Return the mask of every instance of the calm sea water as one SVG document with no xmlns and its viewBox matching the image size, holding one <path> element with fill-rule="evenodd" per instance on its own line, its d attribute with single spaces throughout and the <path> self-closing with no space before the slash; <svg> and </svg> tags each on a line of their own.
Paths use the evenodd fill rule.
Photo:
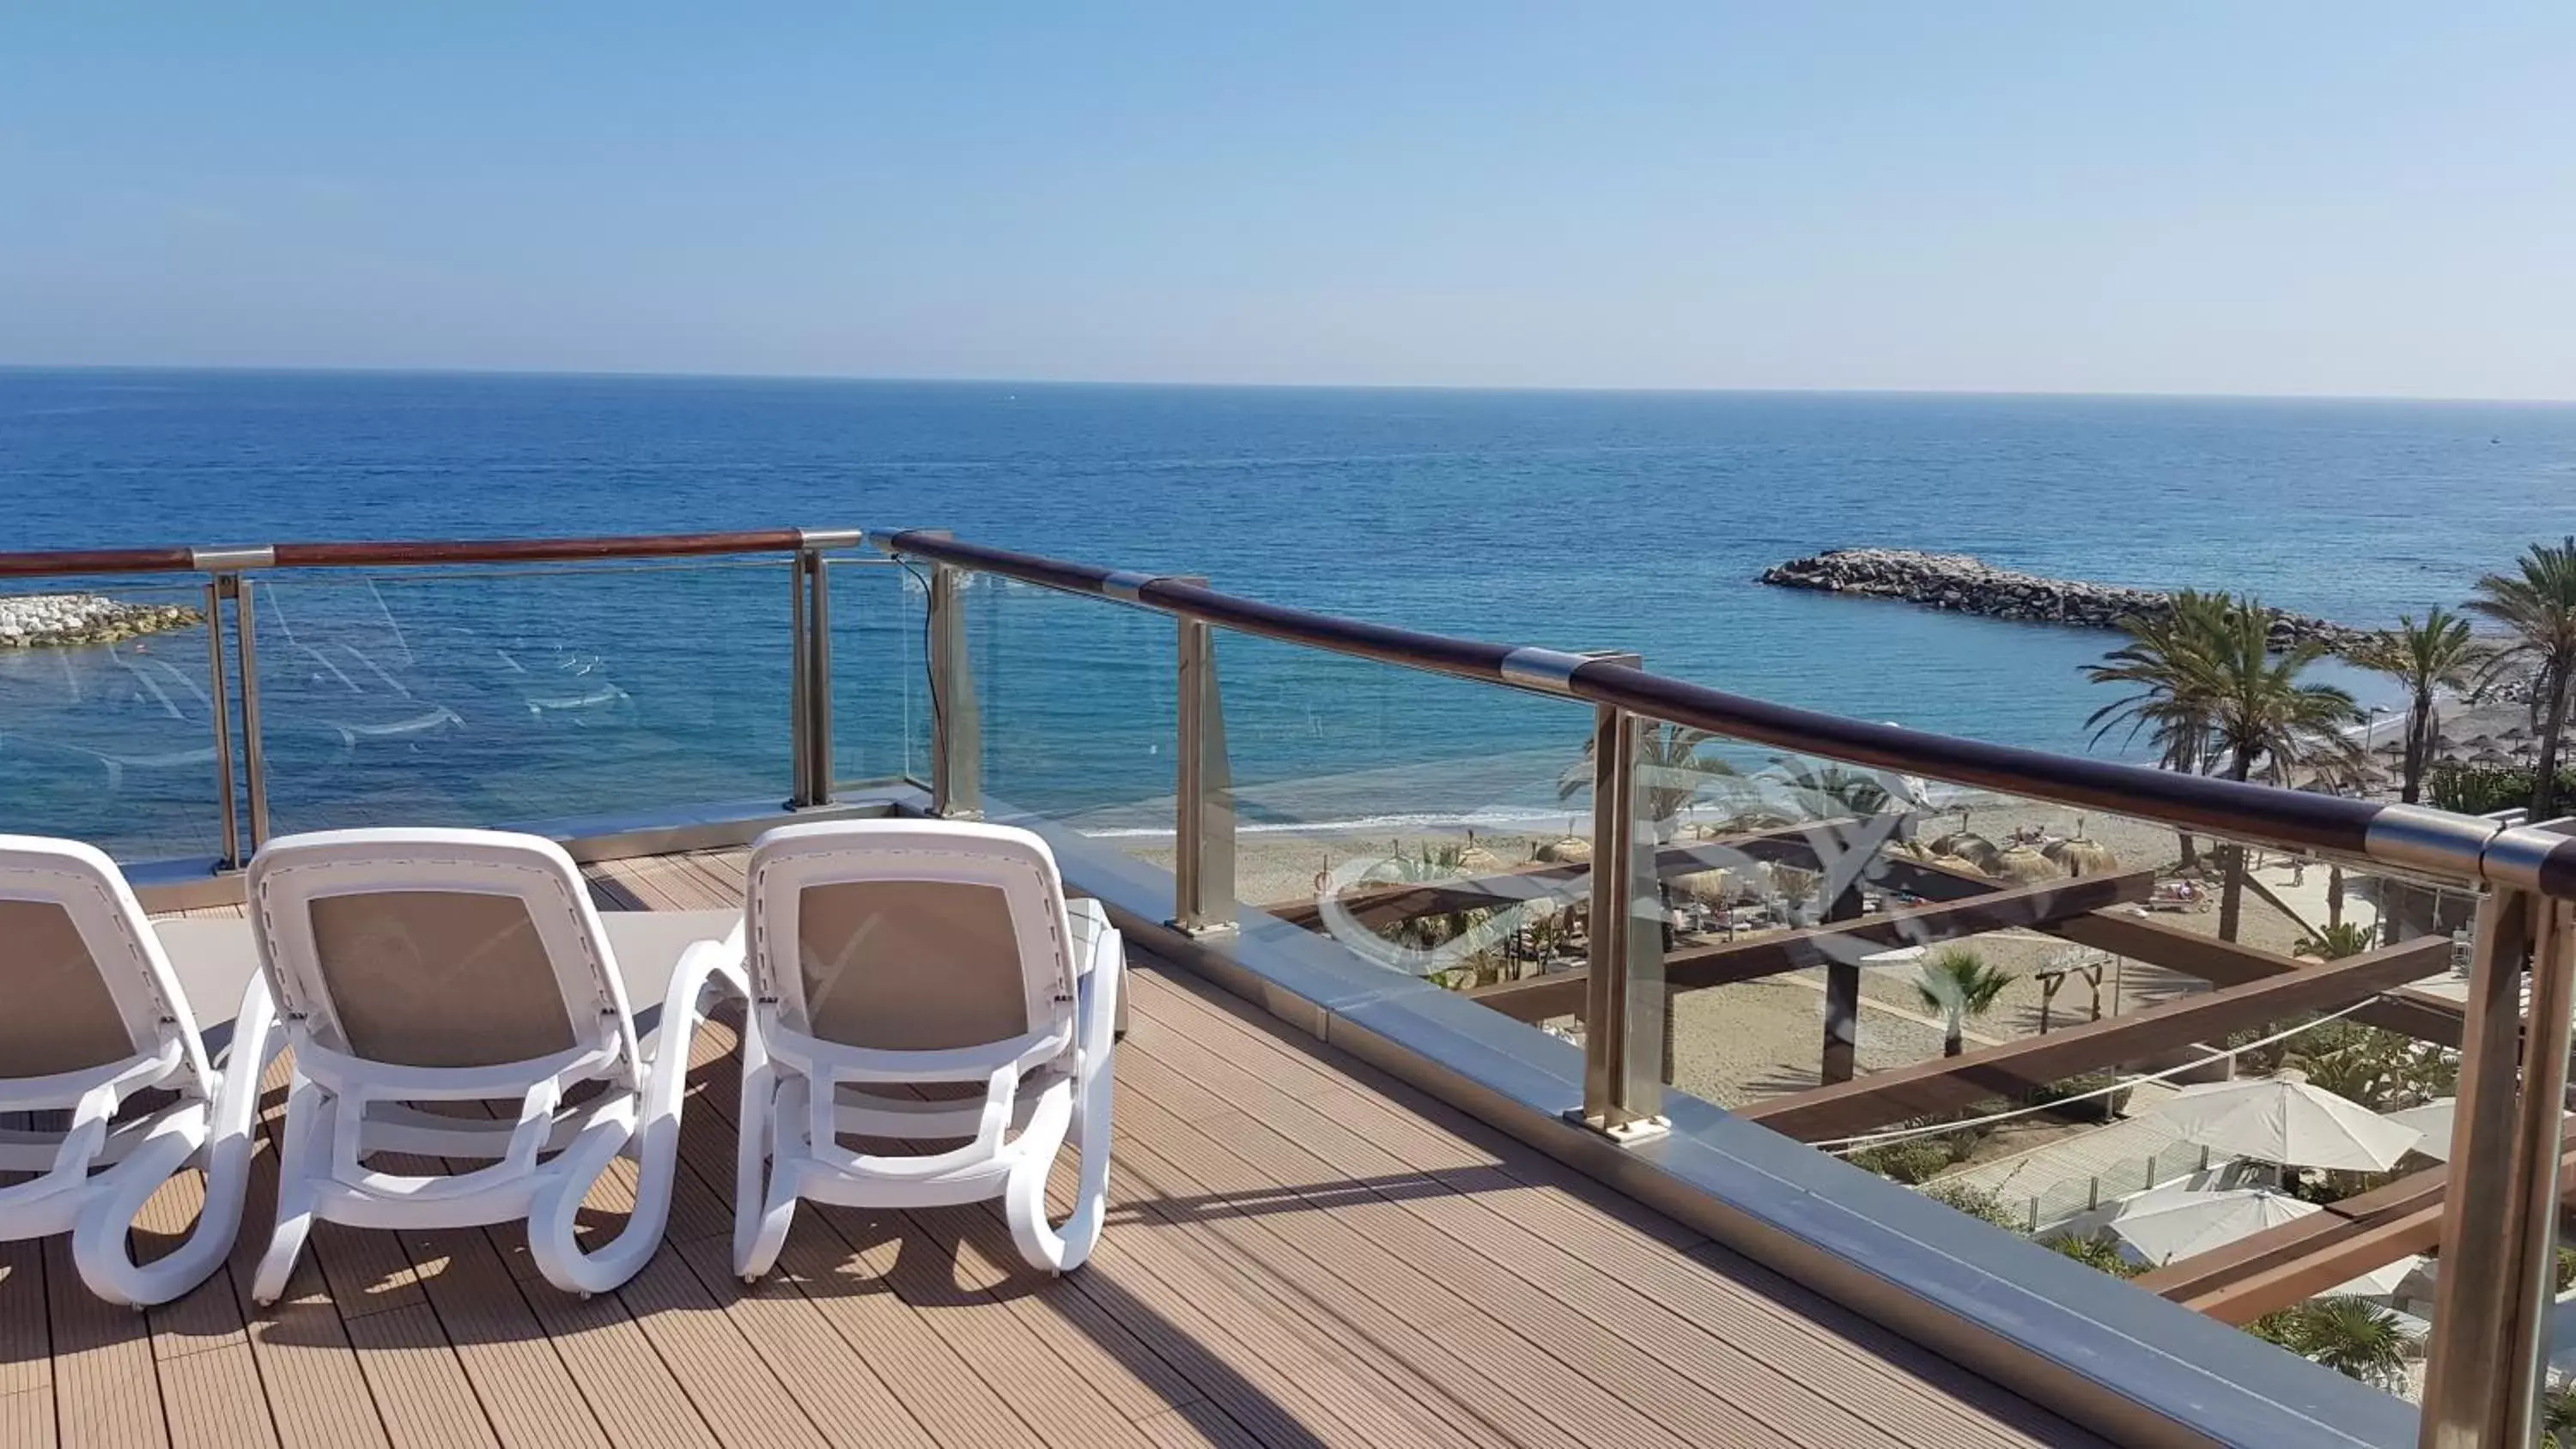
<svg viewBox="0 0 2576 1449">
<path fill-rule="evenodd" d="M 2254 591 L 2276 604 L 2364 625 L 2450 601 L 2532 539 L 2576 532 L 2576 408 L 2463 404 L 1851 395 L 1484 393 L 450 376 L 0 371 L 0 548 L 786 527 L 941 526 L 974 539 L 1138 569 L 1204 573 L 1234 591 L 1493 639 L 1641 652 L 1651 666 L 1738 691 L 1924 727 L 2073 750 L 2100 695 L 2077 674 L 2111 639 L 1767 589 L 1751 580 L 1777 559 L 1847 543 L 1941 547 L 2059 576 Z M 786 573 L 766 565 L 599 574 L 272 576 L 261 597 L 260 664 L 278 829 L 368 819 L 518 820 L 785 789 Z M 1230 638 L 1222 644 L 1231 744 L 1251 815 L 1269 821 L 1547 813 L 1582 711 Z M 203 636 L 174 634 L 117 650 L 0 658 L 0 827 L 82 833 L 143 855 L 212 843 Z M 1147 826 L 1170 782 L 1171 637 L 1167 621 L 1029 590 L 986 588 L 972 602 L 994 792 L 1101 826 Z M 918 596 L 898 570 L 850 566 L 834 578 L 841 775 L 923 771 Z"/>
</svg>

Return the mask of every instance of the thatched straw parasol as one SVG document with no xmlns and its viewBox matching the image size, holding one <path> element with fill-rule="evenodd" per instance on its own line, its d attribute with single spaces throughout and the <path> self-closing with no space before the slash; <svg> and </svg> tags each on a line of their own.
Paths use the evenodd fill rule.
<svg viewBox="0 0 2576 1449">
<path fill-rule="evenodd" d="M 2498 739 L 2510 742 L 2528 741 L 2534 738 L 2532 731 L 2524 725 L 2516 724 L 2505 729 L 2499 734 Z"/>
<path fill-rule="evenodd" d="M 2039 851 L 2024 845 L 2017 845 L 1996 854 L 1986 867 L 1988 874 L 2026 884 L 2057 878 L 2062 874 L 2058 864 Z"/>
<path fill-rule="evenodd" d="M 2406 753 L 2406 744 L 2401 740 L 2391 740 L 2376 748 L 2373 753 L 2395 760 L 2402 759 Z"/>
<path fill-rule="evenodd" d="M 2493 748 L 2485 748 L 2468 757 L 2467 763 L 2474 766 L 2492 768 L 2501 768 L 2508 767 L 2513 763 L 2510 757 L 2502 752 Z"/>
<path fill-rule="evenodd" d="M 1993 842 L 1975 833 L 1960 831 L 1945 835 L 1934 841 L 1931 848 L 1936 854 L 1962 858 L 1983 867 L 2000 852 Z"/>
<path fill-rule="evenodd" d="M 1583 865 L 1591 861 L 1593 854 L 1592 842 L 1576 835 L 1541 844 L 1535 853 L 1541 862 Z"/>
<path fill-rule="evenodd" d="M 1981 874 L 1982 870 L 1976 863 L 1963 857 L 1946 854 L 1935 855 L 1929 864 L 1950 871 L 1971 874 Z"/>
<path fill-rule="evenodd" d="M 2468 739 L 2465 743 L 2465 747 L 2474 750 L 2492 749 L 2499 741 L 2493 735 L 2481 733 Z"/>
<path fill-rule="evenodd" d="M 1482 845 L 1470 843 L 1461 852 L 1458 861 L 1459 868 L 1474 871 L 1487 871 L 1501 868 L 1504 863 L 1499 856 Z"/>
<path fill-rule="evenodd" d="M 2052 843 L 2042 852 L 2069 876 L 2080 877 L 2105 873 L 2117 869 L 2119 864 L 2116 854 L 2107 847 L 2086 837 L 2079 836 Z"/>
<path fill-rule="evenodd" d="M 1723 906 L 1733 899 L 1733 882 L 1729 872 L 1721 869 L 1710 869 L 1690 873 L 1673 878 L 1670 885 L 1676 895 L 1713 906 Z"/>
</svg>

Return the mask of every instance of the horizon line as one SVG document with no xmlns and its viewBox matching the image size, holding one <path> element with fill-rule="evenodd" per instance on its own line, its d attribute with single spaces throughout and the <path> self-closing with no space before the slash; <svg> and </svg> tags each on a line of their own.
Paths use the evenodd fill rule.
<svg viewBox="0 0 2576 1449">
<path fill-rule="evenodd" d="M 191 374 L 716 382 L 1306 392 L 1409 392 L 1606 395 L 2058 399 L 2279 402 L 2346 402 L 2558 407 L 2576 405 L 2576 397 L 2503 397 L 2438 394 L 2298 392 L 1881 387 L 1635 385 L 1615 384 L 1312 382 L 957 376 L 811 372 L 805 373 L 445 366 L 187 363 L 61 363 L 0 361 L 0 373 L 176 373 Z"/>
</svg>

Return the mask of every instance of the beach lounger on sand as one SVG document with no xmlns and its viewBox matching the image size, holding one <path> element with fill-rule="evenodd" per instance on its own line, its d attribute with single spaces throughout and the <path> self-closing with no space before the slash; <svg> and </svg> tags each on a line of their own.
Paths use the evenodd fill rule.
<svg viewBox="0 0 2576 1449">
<path fill-rule="evenodd" d="M 73 1264 L 89 1291 L 111 1302 L 139 1306 L 171 1301 L 203 1282 L 231 1250 L 242 1214 L 262 1072 L 282 1041 L 266 987 L 246 960 L 174 963 L 117 867 L 100 850 L 69 840 L 0 835 L 0 1112 L 64 1116 L 63 1125 L 0 1129 L 0 1171 L 34 1175 L 0 1190 L 0 1239 L 31 1239 L 71 1232 Z M 204 1200 L 194 1227 L 176 1248 L 146 1264 L 133 1260 L 128 1230 L 148 1199 L 173 1175 L 193 1165 L 206 1169 Z M 209 1013 L 239 1013 L 202 1033 L 185 985 L 196 984 Z M 119 1115 L 137 1093 L 169 1093 L 170 1101 Z"/>
<path fill-rule="evenodd" d="M 264 969 L 286 1019 L 296 1060 L 284 1131 L 276 1228 L 253 1285 L 262 1304 L 280 1297 L 314 1217 L 379 1229 L 446 1228 L 527 1219 L 532 1260 L 550 1283 L 584 1295 L 620 1286 L 654 1254 L 668 1217 L 689 1048 L 711 989 L 744 992 L 739 925 L 727 941 L 701 940 L 681 954 L 649 1030 L 630 1011 L 616 956 L 574 863 L 557 845 L 533 836 L 469 830 L 381 829 L 285 836 L 266 845 L 249 866 L 249 899 Z M 576 1216 L 586 1193 L 621 1153 L 639 1162 L 633 1211 L 622 1230 L 587 1252 L 575 1239 Z M 381 1170 L 368 1159 L 387 1152 L 489 1162 L 454 1174 L 410 1175 Z M 434 1114 L 422 1105 L 493 1103 L 498 1118 Z"/>
<path fill-rule="evenodd" d="M 1007 827 L 939 821 L 851 821 L 782 827 L 759 838 L 751 855 L 747 900 L 754 1003 L 743 1051 L 734 1267 L 749 1281 L 776 1261 L 800 1197 L 861 1207 L 904 1208 L 1001 1199 L 1016 1246 L 1034 1268 L 1065 1272 L 1084 1262 L 1102 1230 L 1110 1155 L 1113 1021 L 1125 963 L 1120 938 L 1097 901 L 1067 902 L 1053 855 L 1036 835 Z M 1075 1207 L 1061 1228 L 1047 1220 L 1048 1171 L 1068 1142 L 1080 1158 Z M 843 1146 L 843 1136 L 916 1144 L 961 1142 L 923 1155 L 880 1155 Z M 973 1096 L 921 1099 L 908 1088 L 980 1085 Z"/>
</svg>

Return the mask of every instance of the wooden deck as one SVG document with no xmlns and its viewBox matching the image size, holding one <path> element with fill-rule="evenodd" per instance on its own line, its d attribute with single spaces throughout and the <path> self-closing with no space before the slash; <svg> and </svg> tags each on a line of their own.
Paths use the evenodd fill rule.
<svg viewBox="0 0 2576 1449">
<path fill-rule="evenodd" d="M 1916 1446 L 2094 1443 L 2075 1429 L 1432 1101 L 1150 960 L 1134 962 L 1132 1031 L 1120 1050 L 1113 1216 L 1092 1264 L 1058 1281 L 1019 1268 L 997 1211 L 878 1213 L 806 1207 L 778 1274 L 747 1291 L 727 1272 L 734 1081 L 727 1032 L 702 1050 L 684 1120 L 685 1163 L 666 1250 L 623 1292 L 577 1302 L 536 1279 L 514 1229 L 405 1234 L 318 1227 L 287 1303 L 257 1315 L 246 1295 L 274 1181 L 257 1184 L 233 1263 L 189 1298 L 143 1315 L 96 1303 L 69 1269 L 66 1240 L 0 1245 L 0 1445 L 402 1445 L 1301 1445 Z M 741 853 L 614 863 L 592 872 L 604 908 L 680 910 L 739 902 Z M 184 1181 L 163 1192 L 149 1226 L 184 1226 L 195 1210 Z"/>
</svg>

